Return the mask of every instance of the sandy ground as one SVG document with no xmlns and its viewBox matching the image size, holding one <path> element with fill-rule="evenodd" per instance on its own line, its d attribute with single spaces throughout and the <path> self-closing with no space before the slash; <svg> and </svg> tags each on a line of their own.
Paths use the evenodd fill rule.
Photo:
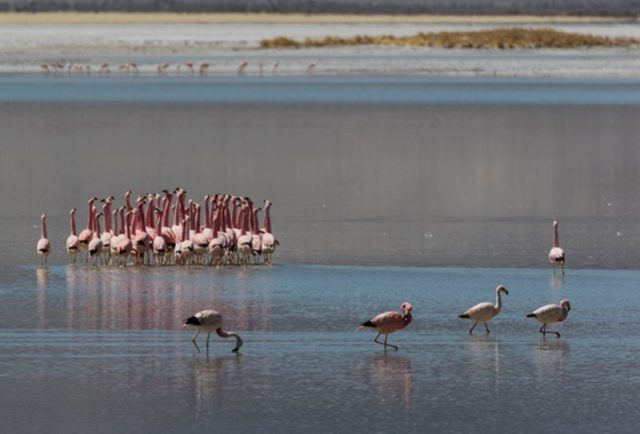
<svg viewBox="0 0 640 434">
<path fill-rule="evenodd" d="M 640 60 L 637 49 L 530 50 L 491 51 L 366 46 L 333 48 L 264 50 L 259 47 L 261 39 L 283 36 L 296 39 L 330 36 L 380 35 L 389 34 L 400 36 L 423 32 L 481 30 L 518 25 L 533 28 L 548 27 L 564 31 L 616 37 L 640 37 L 640 22 L 589 17 L 529 17 L 365 16 L 233 14 L 92 14 L 63 13 L 59 14 L 0 14 L 0 73 L 29 73 L 44 72 L 40 64 L 64 63 L 64 73 L 87 73 L 87 64 L 94 74 L 103 63 L 108 63 L 111 73 L 124 72 L 117 66 L 134 61 L 142 73 L 155 74 L 158 63 L 169 63 L 166 74 L 185 73 L 185 62 L 210 63 L 209 73 L 235 74 L 241 62 L 248 62 L 245 74 L 269 73 L 277 63 L 279 74 L 357 74 L 480 75 L 580 77 L 608 76 L 640 77 Z"/>
</svg>

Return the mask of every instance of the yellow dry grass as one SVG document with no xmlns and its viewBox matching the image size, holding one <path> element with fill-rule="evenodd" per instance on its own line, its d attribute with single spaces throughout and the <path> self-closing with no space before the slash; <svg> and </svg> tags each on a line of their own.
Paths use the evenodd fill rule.
<svg viewBox="0 0 640 434">
<path fill-rule="evenodd" d="M 115 12 L 101 13 L 79 12 L 50 12 L 46 13 L 0 13 L 0 24 L 115 24 L 178 23 L 293 23 L 326 24 L 372 23 L 407 24 L 510 24 L 577 23 L 606 22 L 624 22 L 628 19 L 604 17 L 574 16 L 511 16 L 462 16 L 440 15 L 348 15 L 322 14 L 312 15 L 298 14 L 238 13 L 136 13 Z"/>
<path fill-rule="evenodd" d="M 285 37 L 261 40 L 261 48 L 307 48 L 364 45 L 408 46 L 415 47 L 455 48 L 478 49 L 523 49 L 548 48 L 563 49 L 597 47 L 625 47 L 636 46 L 640 44 L 640 40 L 632 38 L 612 38 L 585 34 L 564 32 L 552 29 L 541 29 L 510 28 L 463 32 L 461 31 L 449 32 L 418 33 L 410 36 L 395 36 L 391 35 L 375 36 L 367 36 L 310 38 L 300 41 Z"/>
</svg>

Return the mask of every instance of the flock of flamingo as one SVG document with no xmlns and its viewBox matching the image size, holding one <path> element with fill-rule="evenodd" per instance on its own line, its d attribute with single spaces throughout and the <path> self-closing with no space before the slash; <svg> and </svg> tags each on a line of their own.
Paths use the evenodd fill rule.
<svg viewBox="0 0 640 434">
<path fill-rule="evenodd" d="M 165 189 L 162 194 L 139 195 L 134 206 L 131 205 L 131 190 L 125 193 L 123 206 L 111 211 L 113 196 L 102 199 L 102 212 L 98 212 L 95 203 L 98 199 L 94 197 L 88 200 L 88 216 L 86 228 L 76 235 L 75 208 L 70 210 L 70 234 L 65 245 L 72 263 L 81 249 L 86 251 L 88 263 L 91 257 L 94 264 L 152 264 L 151 256 L 157 265 L 164 265 L 173 260 L 176 265 L 201 264 L 249 264 L 253 255 L 253 262 L 269 264 L 278 242 L 272 234 L 269 210 L 272 204 L 265 199 L 263 228 L 259 226 L 258 214 L 262 208 L 254 208 L 250 198 L 225 194 L 205 195 L 202 206 L 191 199 L 186 203 L 186 191 L 178 187 L 175 191 L 176 203 L 172 205 L 174 195 Z M 389 334 L 407 327 L 412 322 L 412 305 L 406 302 L 401 305 L 401 311 L 390 311 L 379 314 L 361 324 L 356 330 L 372 329 L 377 332 L 374 342 L 398 351 L 398 347 L 387 342 Z M 233 351 L 237 352 L 243 344 L 239 334 L 222 330 L 223 317 L 218 311 L 204 310 L 188 318 L 183 325 L 197 329 L 192 341 L 199 353 L 196 339 L 201 331 L 208 333 L 206 347 L 208 352 L 210 335 L 214 331 L 223 338 L 236 337 L 236 345 Z M 496 303 L 484 302 L 475 305 L 458 316 L 473 323 L 469 335 L 479 323 L 484 325 L 486 333 L 490 333 L 487 323 L 502 311 L 502 294 L 509 295 L 508 289 L 502 285 L 496 287 Z M 543 323 L 539 331 L 544 337 L 549 332 L 560 338 L 560 332 L 547 330 L 548 324 L 564 322 L 571 308 L 569 300 L 564 299 L 560 303 L 542 306 L 526 316 Z M 556 273 L 559 266 L 564 274 L 565 254 L 559 243 L 558 222 L 554 220 L 552 243 L 548 258 Z M 37 251 L 45 265 L 51 248 L 47 237 L 46 214 L 41 215 L 41 237 L 37 243 Z M 99 217 L 104 217 L 105 230 L 101 233 Z M 201 226 L 201 210 L 204 206 L 204 224 Z M 173 226 L 168 224 L 173 210 Z M 383 334 L 384 341 L 377 340 Z"/>
<path fill-rule="evenodd" d="M 406 302 L 401 305 L 401 311 L 389 311 L 381 313 L 362 323 L 356 330 L 372 329 L 377 332 L 374 342 L 383 345 L 385 352 L 388 347 L 398 351 L 398 346 L 388 343 L 388 335 L 407 327 L 412 322 L 412 305 Z M 233 332 L 226 332 L 222 329 L 223 317 L 219 312 L 212 310 L 204 310 L 188 318 L 182 326 L 196 328 L 196 334 L 191 339 L 198 352 L 201 352 L 195 340 L 201 331 L 207 333 L 206 349 L 208 353 L 210 335 L 214 330 L 222 338 L 236 337 L 236 346 L 232 351 L 237 352 L 244 343 L 238 334 Z M 496 301 L 495 305 L 490 302 L 480 302 L 459 315 L 459 318 L 467 320 L 473 323 L 468 333 L 473 335 L 473 331 L 478 324 L 483 324 L 488 335 L 490 332 L 487 323 L 502 311 L 502 301 L 501 294 L 509 295 L 508 288 L 500 284 L 496 288 Z M 560 338 L 560 332 L 547 330 L 548 324 L 561 323 L 566 319 L 571 308 L 569 300 L 565 299 L 558 304 L 550 304 L 542 306 L 525 316 L 534 319 L 542 324 L 539 331 L 544 337 L 548 333 Z M 558 222 L 554 220 L 553 227 L 552 247 L 548 255 L 549 262 L 553 265 L 555 274 L 559 266 L 564 274 L 565 255 L 564 251 L 559 245 Z M 384 341 L 377 340 L 384 334 Z"/>
<path fill-rule="evenodd" d="M 412 305 L 406 302 L 401 305 L 401 311 L 388 311 L 377 315 L 361 324 L 356 330 L 372 329 L 378 332 L 373 342 L 383 345 L 386 352 L 388 347 L 398 351 L 399 347 L 388 343 L 388 335 L 406 327 L 412 322 Z M 222 330 L 223 316 L 216 310 L 204 310 L 186 319 L 183 327 L 191 327 L 197 330 L 191 341 L 200 353 L 196 340 L 201 331 L 207 333 L 206 349 L 208 353 L 210 336 L 214 330 L 222 338 L 235 337 L 236 345 L 232 351 L 237 352 L 243 344 L 241 337 L 236 333 Z M 485 302 L 475 305 L 459 316 L 459 318 L 470 320 L 474 324 L 468 332 L 472 334 L 476 324 L 484 324 L 487 334 L 491 333 L 486 323 L 496 316 L 501 310 L 502 306 L 501 293 L 508 294 L 507 288 L 499 284 L 496 290 L 496 304 Z M 559 332 L 547 330 L 548 324 L 559 323 L 566 319 L 571 308 L 569 300 L 564 299 L 558 304 L 550 304 L 542 306 L 525 317 L 532 318 L 543 324 L 539 331 L 544 337 L 547 333 L 555 334 L 557 338 L 561 336 Z M 377 339 L 382 335 L 384 335 L 384 342 Z"/>
<path fill-rule="evenodd" d="M 185 189 L 178 188 L 172 193 L 164 189 L 162 193 L 136 197 L 135 205 L 131 203 L 131 190 L 124 193 L 124 206 L 112 209 L 113 195 L 101 200 L 102 205 L 100 213 L 95 204 L 99 200 L 95 197 L 88 200 L 88 211 L 86 227 L 78 233 L 76 229 L 75 217 L 76 209 L 70 209 L 70 233 L 66 241 L 66 249 L 71 263 L 75 263 L 79 253 L 86 252 L 85 261 L 94 265 L 181 265 L 229 265 L 270 264 L 278 242 L 272 233 L 270 214 L 271 201 L 265 199 L 263 226 L 259 224 L 260 207 L 255 207 L 251 198 L 224 194 L 206 195 L 201 205 L 190 198 L 187 203 Z M 43 264 L 47 264 L 47 258 L 51 251 L 51 246 L 47 236 L 46 214 L 41 215 L 41 237 L 37 243 L 37 251 Z M 101 230 L 100 220 L 104 221 L 104 230 Z M 173 224 L 169 223 L 173 212 Z M 174 193 L 177 201 L 173 205 Z"/>
<path fill-rule="evenodd" d="M 103 63 L 99 65 L 93 65 L 89 63 L 67 63 L 60 61 L 44 63 L 38 65 L 44 74 L 61 74 L 59 73 L 90 75 L 94 72 L 100 75 L 104 75 L 109 74 L 113 71 L 125 74 L 138 74 L 141 72 L 137 63 L 131 62 L 115 64 Z M 185 62 L 173 64 L 163 62 L 155 65 L 155 70 L 158 75 L 165 75 L 172 71 L 179 75 L 183 72 L 193 75 L 197 74 L 203 76 L 207 75 L 214 64 L 207 62 Z M 280 63 L 279 61 L 272 62 L 258 61 L 253 64 L 257 69 L 256 73 L 262 75 L 269 70 L 273 75 L 277 74 Z M 236 74 L 241 75 L 247 72 L 251 65 L 246 61 L 242 61 L 236 68 Z M 315 71 L 316 63 L 309 63 L 306 68 L 306 72 L 311 74 Z"/>
</svg>

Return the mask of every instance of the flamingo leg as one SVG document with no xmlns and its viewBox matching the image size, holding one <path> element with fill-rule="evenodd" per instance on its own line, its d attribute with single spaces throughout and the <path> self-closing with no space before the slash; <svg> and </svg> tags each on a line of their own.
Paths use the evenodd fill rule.
<svg viewBox="0 0 640 434">
<path fill-rule="evenodd" d="M 477 324 L 477 323 L 474 322 L 474 323 L 470 330 L 469 329 L 469 334 L 471 335 L 474 329 Z"/>
<path fill-rule="evenodd" d="M 393 348 L 397 351 L 398 351 L 398 347 L 396 346 L 391 344 L 387 344 L 387 342 L 388 334 L 385 334 L 385 339 L 384 343 L 385 347 L 385 352 L 387 347 L 388 346 Z"/>
<path fill-rule="evenodd" d="M 490 333 L 490 329 L 489 331 L 488 326 L 486 322 L 484 324 L 486 331 L 487 335 L 488 334 Z"/>
<path fill-rule="evenodd" d="M 209 332 L 207 336 L 206 347 L 207 353 L 208 355 L 209 347 L 209 343 L 211 332 Z"/>
<path fill-rule="evenodd" d="M 197 330 L 195 335 L 193 336 L 192 341 L 192 342 L 196 348 L 199 354 L 200 350 L 196 342 L 196 339 L 199 334 L 199 330 Z"/>
</svg>

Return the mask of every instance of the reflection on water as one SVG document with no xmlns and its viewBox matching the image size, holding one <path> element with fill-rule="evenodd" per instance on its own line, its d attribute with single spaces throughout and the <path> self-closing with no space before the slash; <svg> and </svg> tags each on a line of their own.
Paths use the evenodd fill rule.
<svg viewBox="0 0 640 434">
<path fill-rule="evenodd" d="M 147 269 L 109 270 L 51 266 L 47 267 L 2 267 L 0 282 L 0 384 L 12 393 L 0 393 L 0 413 L 5 431 L 72 432 L 99 427 L 98 432 L 202 432 L 211 427 L 232 432 L 344 432 L 400 431 L 469 432 L 478 426 L 490 426 L 498 433 L 565 430 L 587 432 L 600 424 L 620 432 L 631 432 L 638 424 L 635 402 L 640 386 L 633 376 L 640 345 L 637 338 L 638 271 L 573 270 L 558 290 L 548 291 L 549 270 L 290 266 L 251 269 L 241 275 L 235 269 Z M 353 329 L 364 313 L 396 305 L 410 299 L 417 315 L 411 326 L 393 336 L 401 351 L 385 352 Z M 211 354 L 194 352 L 190 333 L 180 328 L 183 318 L 208 306 L 222 311 L 229 329 L 239 332 L 245 342 L 239 355 L 229 353 L 234 343 L 212 337 Z M 513 290 L 490 335 L 469 336 L 455 314 L 499 280 Z M 538 324 L 523 317 L 534 307 L 558 300 L 558 292 L 570 292 L 575 303 L 560 338 L 538 336 Z M 619 412 L 629 415 L 626 419 L 611 417 Z M 594 318 L 607 318 L 594 328 Z"/>
<path fill-rule="evenodd" d="M 564 279 L 564 275 L 560 274 L 552 274 L 550 280 L 550 286 L 555 289 L 562 289 L 562 287 Z"/>
<path fill-rule="evenodd" d="M 214 407 L 220 407 L 228 398 L 227 394 L 229 390 L 235 390 L 235 393 L 240 393 L 240 388 L 247 382 L 239 377 L 239 365 L 241 362 L 241 354 L 233 354 L 235 355 L 211 357 L 207 354 L 204 358 L 194 356 L 191 362 L 193 375 L 194 396 L 196 415 L 202 417 L 212 413 Z"/>
<path fill-rule="evenodd" d="M 175 270 L 133 269 L 87 269 L 71 265 L 63 267 L 65 280 L 66 325 L 70 328 L 107 329 L 178 329 L 187 317 L 206 308 L 216 308 L 224 311 L 225 323 L 244 330 L 269 330 L 271 319 L 270 282 L 261 288 L 259 296 L 246 291 L 247 272 L 240 270 L 206 270 L 205 274 L 199 275 L 197 270 Z M 46 296 L 48 269 L 39 267 L 36 271 L 38 286 L 38 322 L 43 326 L 46 322 L 47 301 Z M 233 302 L 229 302 L 223 294 L 229 283 L 234 289 Z"/>
<path fill-rule="evenodd" d="M 554 337 L 543 338 L 534 345 L 534 362 L 538 376 L 543 377 L 553 376 L 561 381 L 564 377 L 565 371 L 568 360 L 570 347 L 568 340 Z"/>
<path fill-rule="evenodd" d="M 486 383 L 487 379 L 493 379 L 494 392 L 497 396 L 499 395 L 501 379 L 500 364 L 501 341 L 491 336 L 477 336 L 473 335 L 466 344 L 466 349 L 470 357 L 470 361 L 472 368 L 471 384 L 478 379 L 482 378 L 481 382 Z"/>
<path fill-rule="evenodd" d="M 412 386 L 412 364 L 410 358 L 395 354 L 389 354 L 385 352 L 374 354 L 371 370 L 371 381 L 375 390 L 375 400 L 379 408 L 385 408 L 392 407 L 396 409 L 408 410 L 411 406 Z"/>
</svg>

